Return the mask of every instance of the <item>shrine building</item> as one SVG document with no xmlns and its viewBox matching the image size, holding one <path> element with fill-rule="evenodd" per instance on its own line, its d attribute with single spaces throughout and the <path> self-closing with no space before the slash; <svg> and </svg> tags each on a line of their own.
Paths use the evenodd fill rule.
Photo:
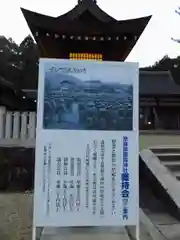
<svg viewBox="0 0 180 240">
<path fill-rule="evenodd" d="M 21 9 L 34 38 L 38 45 L 40 52 L 40 57 L 51 58 L 56 58 L 76 60 L 120 61 L 124 61 L 130 53 L 140 37 L 152 17 L 148 16 L 134 19 L 122 20 L 117 20 L 102 10 L 98 5 L 96 0 L 78 0 L 77 4 L 73 9 L 66 13 L 57 17 L 51 17 L 24 9 Z M 180 86 L 177 85 L 169 72 L 148 72 L 140 71 L 140 87 L 139 91 L 140 95 L 140 129 L 175 129 L 180 128 L 180 116 L 179 112 L 180 104 Z M 36 98 L 36 90 L 25 90 L 26 94 L 30 97 Z M 168 111 L 170 114 L 166 115 Z"/>
</svg>

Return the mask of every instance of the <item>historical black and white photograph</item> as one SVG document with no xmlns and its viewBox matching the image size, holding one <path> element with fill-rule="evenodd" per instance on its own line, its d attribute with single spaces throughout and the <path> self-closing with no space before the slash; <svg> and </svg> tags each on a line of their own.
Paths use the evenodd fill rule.
<svg viewBox="0 0 180 240">
<path fill-rule="evenodd" d="M 133 126 L 133 87 L 132 82 L 123 80 L 121 80 L 122 75 L 115 79 L 107 76 L 102 76 L 98 75 L 97 78 L 91 76 L 89 80 L 87 79 L 81 78 L 81 74 L 74 74 L 58 72 L 45 72 L 44 103 L 43 129 L 56 129 L 79 130 L 85 130 L 126 131 L 132 130 Z"/>
</svg>

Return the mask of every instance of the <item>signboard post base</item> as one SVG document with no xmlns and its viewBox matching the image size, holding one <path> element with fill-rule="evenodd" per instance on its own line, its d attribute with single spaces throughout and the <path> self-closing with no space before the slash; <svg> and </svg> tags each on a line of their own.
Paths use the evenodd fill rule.
<svg viewBox="0 0 180 240">
<path fill-rule="evenodd" d="M 140 226 L 139 223 L 136 227 L 136 240 L 140 240 Z"/>
<path fill-rule="evenodd" d="M 37 227 L 33 226 L 32 231 L 32 240 L 36 240 L 36 228 Z"/>
<path fill-rule="evenodd" d="M 109 239 L 113 240 L 117 240 L 122 239 L 122 240 L 129 239 L 133 239 L 140 240 L 139 228 L 137 226 L 132 232 L 129 227 L 70 227 L 66 228 L 56 227 L 52 227 L 42 228 L 41 234 L 39 234 L 38 229 L 41 229 L 39 228 L 33 227 L 33 236 L 32 240 L 40 240 L 48 238 L 49 240 L 53 239 L 57 239 L 66 240 L 66 239 L 73 240 L 82 240 L 84 239 L 89 240 L 93 238 L 95 240 L 103 239 L 104 240 L 109 240 Z"/>
</svg>

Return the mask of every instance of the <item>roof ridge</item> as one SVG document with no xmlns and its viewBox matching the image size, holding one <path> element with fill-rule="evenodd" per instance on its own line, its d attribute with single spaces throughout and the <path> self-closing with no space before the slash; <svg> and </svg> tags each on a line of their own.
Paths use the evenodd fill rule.
<svg viewBox="0 0 180 240">
<path fill-rule="evenodd" d="M 151 70 L 147 71 L 149 70 L 140 70 L 140 73 L 151 75 L 159 75 L 170 74 L 172 73 L 168 70 L 160 70 L 162 71 Z"/>
</svg>

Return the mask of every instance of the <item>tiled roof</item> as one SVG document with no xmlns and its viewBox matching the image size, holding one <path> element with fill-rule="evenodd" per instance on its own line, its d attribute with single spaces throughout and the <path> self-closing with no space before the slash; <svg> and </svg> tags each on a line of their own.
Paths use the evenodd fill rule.
<svg viewBox="0 0 180 240">
<path fill-rule="evenodd" d="M 2 77 L 0 75 L 0 87 L 8 88 L 14 90 L 15 90 L 15 86 L 10 82 L 6 80 Z"/>
<path fill-rule="evenodd" d="M 26 96 L 26 93 L 24 92 L 20 89 L 14 84 L 12 82 L 8 81 L 1 76 L 0 77 L 0 89 L 5 90 L 12 90 L 10 91 L 14 92 L 15 95 L 19 97 Z"/>
<path fill-rule="evenodd" d="M 175 83 L 171 74 L 169 71 L 140 71 L 139 86 L 140 95 L 180 95 L 180 86 Z"/>
</svg>

